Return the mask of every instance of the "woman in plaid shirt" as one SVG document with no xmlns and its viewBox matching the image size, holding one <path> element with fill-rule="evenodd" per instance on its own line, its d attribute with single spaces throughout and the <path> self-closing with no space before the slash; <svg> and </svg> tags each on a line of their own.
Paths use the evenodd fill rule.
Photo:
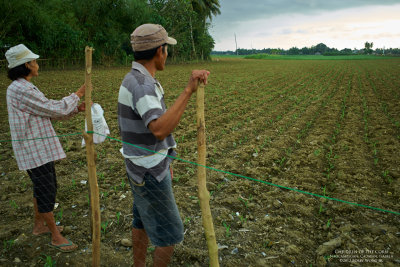
<svg viewBox="0 0 400 267">
<path fill-rule="evenodd" d="M 33 53 L 22 44 L 9 48 L 5 55 L 9 64 L 8 76 L 12 81 L 7 90 L 7 104 L 11 136 L 13 140 L 12 145 L 19 169 L 27 171 L 33 183 L 34 199 L 33 198 L 35 212 L 33 234 L 38 235 L 51 232 L 52 239 L 49 245 L 63 252 L 71 252 L 78 246 L 61 235 L 62 227 L 56 227 L 53 212 L 57 188 L 56 175 L 54 167 L 54 161 L 67 157 L 66 156 L 57 137 L 53 127 L 51 123 L 51 119 L 63 119 L 68 118 L 84 110 L 84 103 L 78 106 L 78 102 L 85 92 L 84 85 L 76 92 L 58 101 L 47 99 L 39 89 L 30 82 L 32 78 L 38 76 L 39 67 L 36 61 L 39 56 Z"/>
</svg>

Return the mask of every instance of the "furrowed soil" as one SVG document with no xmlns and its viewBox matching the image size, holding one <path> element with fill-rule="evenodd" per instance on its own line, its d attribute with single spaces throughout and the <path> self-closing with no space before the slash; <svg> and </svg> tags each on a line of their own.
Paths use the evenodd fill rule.
<svg viewBox="0 0 400 267">
<path fill-rule="evenodd" d="M 220 266 L 399 266 L 400 262 L 400 89 L 400 60 L 315 60 L 311 61 L 223 59 L 207 63 L 179 65 L 167 65 L 166 70 L 156 74 L 164 88 L 166 106 L 171 106 L 187 83 L 191 70 L 205 68 L 212 72 L 206 90 L 205 114 L 207 143 L 207 166 L 214 169 L 207 169 L 207 186 L 211 196 L 210 203 L 219 251 Z M 66 228 L 63 234 L 78 245 L 79 249 L 71 253 L 62 253 L 47 246 L 51 235 L 37 236 L 32 235 L 33 220 L 32 185 L 26 172 L 18 170 L 10 142 L 0 142 L 0 239 L 2 246 L 0 253 L 0 266 L 43 266 L 48 259 L 55 261 L 57 266 L 91 266 L 91 238 L 88 194 L 86 152 L 81 146 L 82 135 L 60 137 L 67 159 L 55 162 L 58 180 L 57 207 L 54 212 L 57 221 Z M 100 196 L 102 229 L 101 246 L 101 266 L 132 266 L 132 248 L 121 243 L 123 239 L 131 239 L 132 199 L 118 140 L 108 140 L 96 146 L 96 165 Z M 170 266 L 210 266 L 197 194 L 196 165 L 187 162 L 196 162 L 197 156 L 195 94 L 174 133 L 177 144 L 178 159 L 173 162 L 174 177 L 173 190 L 185 229 L 185 240 L 177 246 Z M 119 86 L 129 67 L 93 69 L 93 101 L 103 107 L 112 138 L 120 139 L 117 121 L 117 103 Z M 59 99 L 77 90 L 84 81 L 84 70 L 74 71 L 44 71 L 32 81 L 49 99 Z M 57 135 L 64 135 L 83 132 L 84 116 L 80 114 L 70 120 L 53 122 Z M 1 91 L 1 141 L 10 139 L 5 96 L 9 83 L 4 72 L 0 77 Z M 152 263 L 151 255 L 154 248 L 150 246 L 148 254 L 148 266 Z"/>
</svg>

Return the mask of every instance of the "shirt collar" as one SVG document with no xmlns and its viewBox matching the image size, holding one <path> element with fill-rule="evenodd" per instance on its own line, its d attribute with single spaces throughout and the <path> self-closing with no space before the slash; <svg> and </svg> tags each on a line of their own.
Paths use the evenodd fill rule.
<svg viewBox="0 0 400 267">
<path fill-rule="evenodd" d="M 153 77 L 143 65 L 135 61 L 133 61 L 132 64 L 132 68 L 139 71 L 141 73 L 146 76 L 150 77 L 154 82 L 160 90 L 163 95 L 164 93 L 164 91 L 161 85 L 158 81 L 158 80 Z"/>
<path fill-rule="evenodd" d="M 15 81 L 19 81 L 18 82 L 27 84 L 38 90 L 38 89 L 33 83 L 29 81 L 24 78 L 21 77 L 19 78 Z"/>
<path fill-rule="evenodd" d="M 154 78 L 143 65 L 139 63 L 134 61 L 133 63 L 132 61 L 132 68 L 137 70 L 143 74 L 144 75 L 151 77 L 153 80 Z"/>
</svg>

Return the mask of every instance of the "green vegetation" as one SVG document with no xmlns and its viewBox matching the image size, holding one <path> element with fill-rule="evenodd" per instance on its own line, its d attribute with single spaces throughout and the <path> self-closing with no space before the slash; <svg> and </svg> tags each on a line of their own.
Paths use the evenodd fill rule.
<svg viewBox="0 0 400 267">
<path fill-rule="evenodd" d="M 244 58 L 247 56 L 245 55 L 231 55 L 217 54 L 219 55 L 212 54 L 211 57 L 213 60 L 226 59 L 233 58 L 231 59 L 236 58 Z"/>
<path fill-rule="evenodd" d="M 49 255 L 43 254 L 40 258 L 43 262 L 44 260 L 44 265 L 42 266 L 47 267 L 52 267 L 56 266 L 56 261 L 52 259 L 53 258 Z"/>
<path fill-rule="evenodd" d="M 56 213 L 56 221 L 61 222 L 63 215 L 63 209 L 62 207 L 60 211 Z"/>
<path fill-rule="evenodd" d="M 117 221 L 116 222 L 118 225 L 120 221 L 120 219 L 121 211 L 120 213 L 119 210 L 116 214 Z"/>
<path fill-rule="evenodd" d="M 14 243 L 14 240 L 4 240 L 3 243 L 3 252 L 6 252 L 11 249 Z"/>
<path fill-rule="evenodd" d="M 372 51 L 373 43 L 365 42 L 365 48 L 360 50 L 356 49 L 345 48 L 339 51 L 337 48 L 331 48 L 326 45 L 322 43 L 317 44 L 310 47 L 302 47 L 304 48 L 292 47 L 287 50 L 279 48 L 250 49 L 246 49 L 240 48 L 235 51 L 213 51 L 212 53 L 213 55 L 234 56 L 265 54 L 272 55 L 313 55 L 336 56 L 370 55 L 371 54 L 390 56 L 391 55 L 400 55 L 400 48 L 388 48 L 384 50 L 380 48 L 373 50 Z"/>
<path fill-rule="evenodd" d="M 371 55 L 341 55 L 335 56 L 313 55 L 280 55 L 260 54 L 256 54 L 254 55 L 250 55 L 243 57 L 246 59 L 259 59 L 280 60 L 361 60 L 382 59 L 390 59 L 395 58 L 397 57 L 384 56 L 386 57 L 381 56 Z"/>
<path fill-rule="evenodd" d="M 95 48 L 93 56 L 94 61 L 98 64 L 122 63 L 132 58 L 132 51 L 130 41 L 130 35 L 136 27 L 144 23 L 154 23 L 163 25 L 169 33 L 178 41 L 177 45 L 169 50 L 170 58 L 174 60 L 207 59 L 214 45 L 214 41 L 208 31 L 211 24 L 205 20 L 219 14 L 219 0 L 174 0 L 170 1 L 162 0 L 118 0 L 100 0 L 96 1 L 84 0 L 50 0 L 44 1 L 24 0 L 16 1 L 0 0 L 0 12 L 4 17 L 0 22 L 0 49 L 3 54 L 9 47 L 23 43 L 43 58 L 60 59 L 72 59 L 81 58 L 85 46 L 89 45 Z"/>
<path fill-rule="evenodd" d="M 109 224 L 109 223 L 108 219 L 107 221 L 101 222 L 101 226 L 102 232 L 105 236 L 106 234 L 107 228 Z"/>
<path fill-rule="evenodd" d="M 16 200 L 10 200 L 10 206 L 14 209 L 18 209 L 19 208 L 15 201 Z"/>
<path fill-rule="evenodd" d="M 223 222 L 223 225 L 225 229 L 225 233 L 226 237 L 229 237 L 231 234 L 231 230 L 230 232 L 231 226 L 225 222 Z"/>
<path fill-rule="evenodd" d="M 126 184 L 124 180 L 122 180 L 121 183 L 120 187 L 122 191 L 125 189 Z"/>
</svg>

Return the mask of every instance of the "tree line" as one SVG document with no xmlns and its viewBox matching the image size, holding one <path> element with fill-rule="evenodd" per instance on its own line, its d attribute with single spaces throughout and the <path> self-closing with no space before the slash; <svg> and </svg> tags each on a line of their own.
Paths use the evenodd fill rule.
<svg viewBox="0 0 400 267">
<path fill-rule="evenodd" d="M 171 46 L 169 50 L 169 56 L 172 60 L 179 61 L 198 59 L 208 59 L 214 46 L 214 41 L 209 32 L 210 22 L 213 16 L 220 14 L 219 0 L 98 0 L 94 1 L 90 0 L 0 0 L 0 12 L 2 16 L 0 20 L 0 47 L 3 55 L 9 47 L 23 43 L 42 58 L 59 59 L 82 58 L 85 45 L 94 46 L 93 58 L 95 62 L 107 64 L 120 63 L 133 59 L 132 50 L 130 42 L 130 35 L 136 27 L 144 23 L 153 23 L 163 25 L 170 35 L 179 41 L 176 46 Z"/>
<path fill-rule="evenodd" d="M 324 55 L 328 56 L 343 55 L 367 54 L 386 55 L 400 55 L 400 48 L 390 48 L 386 49 L 378 48 L 374 50 L 372 49 L 373 43 L 366 42 L 364 49 L 353 49 L 347 48 L 340 50 L 335 48 L 331 48 L 324 44 L 325 43 L 320 43 L 314 46 L 301 48 L 293 47 L 287 50 L 279 48 L 250 49 L 237 49 L 237 51 L 213 51 L 212 54 L 219 55 L 250 55 L 255 54 L 288 55 Z"/>
</svg>

